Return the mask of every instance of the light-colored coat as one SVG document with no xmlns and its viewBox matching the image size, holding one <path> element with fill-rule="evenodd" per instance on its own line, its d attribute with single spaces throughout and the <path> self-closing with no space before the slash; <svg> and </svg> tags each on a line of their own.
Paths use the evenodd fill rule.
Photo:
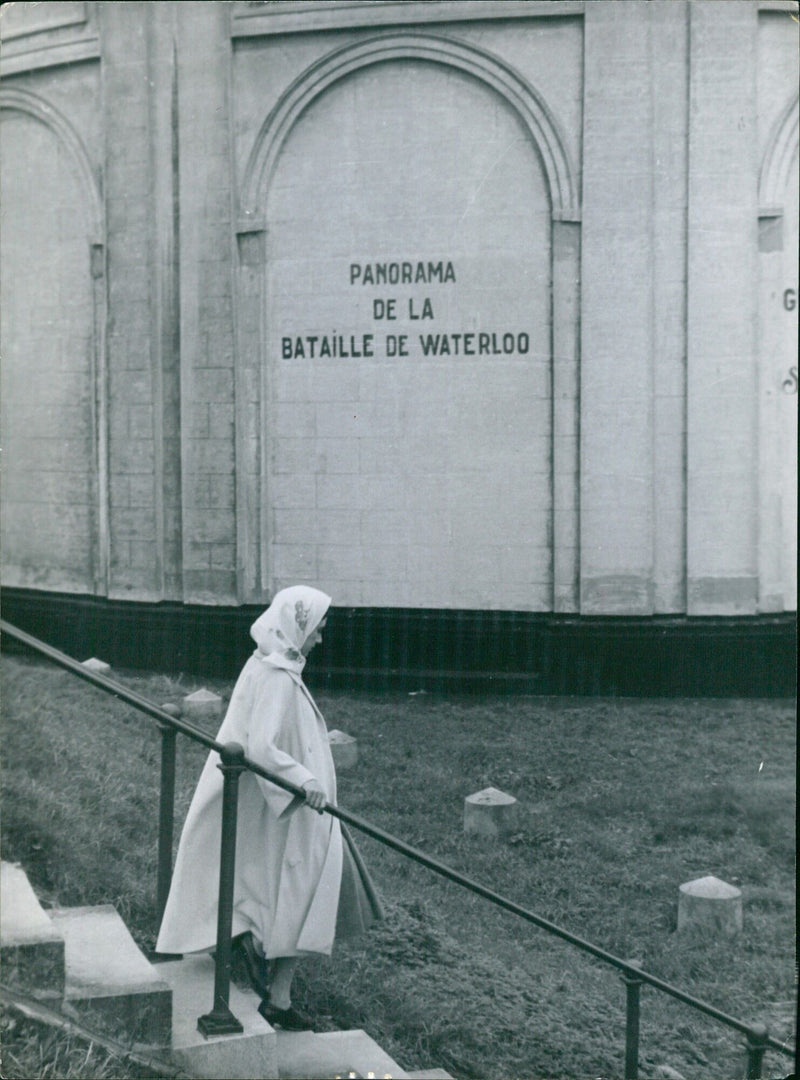
<svg viewBox="0 0 800 1080">
<path fill-rule="evenodd" d="M 342 869 L 342 838 L 338 819 L 316 812 L 286 791 L 246 771 L 240 777 L 232 935 L 252 931 L 268 958 L 292 956 L 310 952 L 330 954 L 333 946 Z M 216 740 L 241 743 L 247 757 L 297 786 L 316 778 L 331 803 L 337 801 L 335 772 L 324 720 L 298 675 L 274 666 L 258 652 L 244 665 Z M 222 793 L 223 780 L 217 753 L 209 754 L 185 822 L 170 891 L 157 944 L 158 952 L 185 953 L 213 948 L 216 942 Z"/>
</svg>

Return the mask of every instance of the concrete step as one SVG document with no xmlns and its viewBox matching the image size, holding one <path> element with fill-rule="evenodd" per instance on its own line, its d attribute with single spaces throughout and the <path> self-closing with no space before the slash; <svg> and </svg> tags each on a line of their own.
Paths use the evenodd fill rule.
<svg viewBox="0 0 800 1080">
<path fill-rule="evenodd" d="M 362 1030 L 328 1032 L 324 1033 L 275 1031 L 257 1012 L 259 998 L 254 993 L 231 984 L 229 1002 L 231 1010 L 244 1028 L 243 1033 L 205 1038 L 197 1029 L 197 1018 L 209 1012 L 213 1004 L 214 963 L 210 956 L 203 954 L 157 964 L 157 970 L 173 990 L 172 1057 L 176 1064 L 193 1076 L 210 1080 L 225 1077 L 231 1080 L 260 1080 L 265 1077 L 278 1077 L 282 1080 L 325 1080 L 337 1077 L 390 1077 L 394 1080 L 403 1080 L 409 1075 L 371 1038 Z"/>
<path fill-rule="evenodd" d="M 21 866 L 3 861 L 0 865 L 0 958 L 4 980 L 7 984 L 31 991 L 44 998 L 61 998 L 65 977 L 64 938 L 40 904 Z"/>
<path fill-rule="evenodd" d="M 0 915 L 4 981 L 35 992 L 36 996 L 63 997 L 63 1012 L 118 1034 L 124 1028 L 128 1043 L 169 1046 L 175 1064 L 199 1080 L 261 1080 L 265 1077 L 279 1077 L 283 1080 L 325 1080 L 338 1077 L 415 1078 L 419 1080 L 452 1080 L 440 1069 L 406 1072 L 363 1030 L 324 1032 L 277 1032 L 257 1014 L 258 996 L 231 984 L 229 1001 L 232 1012 L 244 1027 L 243 1033 L 205 1038 L 197 1029 L 198 1017 L 209 1012 L 213 1004 L 214 964 L 210 956 L 202 955 L 151 965 L 141 953 L 115 909 L 111 905 L 43 911 L 21 867 L 2 862 L 2 905 Z"/>
<path fill-rule="evenodd" d="M 257 1013 L 258 997 L 231 984 L 229 1002 L 230 1009 L 245 1029 L 239 1034 L 205 1037 L 197 1029 L 197 1018 L 210 1012 L 213 1004 L 214 961 L 206 954 L 185 957 L 181 960 L 159 963 L 156 970 L 172 989 L 172 1056 L 178 1066 L 194 1077 L 216 1080 L 223 1077 L 233 1080 L 256 1080 L 278 1076 L 276 1032 Z"/>
<path fill-rule="evenodd" d="M 95 1023 L 102 1029 L 114 1033 L 124 1032 L 129 1043 L 153 1046 L 170 1044 L 172 990 L 139 950 L 120 916 L 111 904 L 94 907 L 55 909 L 50 913 L 54 925 L 64 939 L 66 972 L 63 1009 L 91 1027 Z"/>
<path fill-rule="evenodd" d="M 328 1080 L 328 1078 L 367 1077 L 381 1078 L 390 1077 L 394 1080 L 405 1080 L 409 1075 L 362 1029 L 321 1033 L 277 1031 L 277 1076 L 284 1080 Z"/>
</svg>

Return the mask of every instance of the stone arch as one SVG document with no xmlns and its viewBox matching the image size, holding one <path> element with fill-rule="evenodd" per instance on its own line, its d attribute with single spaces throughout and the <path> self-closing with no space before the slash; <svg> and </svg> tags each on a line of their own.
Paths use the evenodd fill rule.
<svg viewBox="0 0 800 1080">
<path fill-rule="evenodd" d="M 237 461 L 241 474 L 252 478 L 252 486 L 240 485 L 237 497 L 238 590 L 243 601 L 260 602 L 269 594 L 273 571 L 270 538 L 273 534 L 272 487 L 267 443 L 262 434 L 269 429 L 271 385 L 266 363 L 269 316 L 265 317 L 268 300 L 268 199 L 288 140 L 310 108 L 349 77 L 394 60 L 422 63 L 469 79 L 478 88 L 502 102 L 523 132 L 529 152 L 537 162 L 550 230 L 549 254 L 551 281 L 549 296 L 551 391 L 555 398 L 571 401 L 576 409 L 579 393 L 578 297 L 580 286 L 580 178 L 568 154 L 564 135 L 541 95 L 512 68 L 485 50 L 429 34 L 392 32 L 334 50 L 307 67 L 283 93 L 254 136 L 239 189 L 237 233 L 238 254 L 235 283 L 238 367 L 241 372 L 241 403 L 236 405 Z M 550 540 L 549 603 L 558 611 L 578 610 L 577 510 L 578 444 L 574 417 L 567 409 L 555 409 L 551 417 L 550 501 L 557 484 L 562 511 L 554 516 Z M 255 387 L 257 409 L 249 409 L 244 402 L 254 400 L 245 386 Z"/>
<path fill-rule="evenodd" d="M 366 66 L 399 59 L 421 60 L 452 66 L 476 78 L 499 93 L 512 107 L 528 130 L 539 153 L 547 180 L 554 220 L 579 220 L 579 196 L 576 176 L 556 120 L 538 91 L 511 67 L 487 51 L 434 35 L 396 33 L 377 37 L 344 47 L 326 55 L 305 71 L 287 90 L 262 125 L 257 135 L 245 169 L 240 200 L 240 231 L 263 227 L 266 212 L 264 195 L 284 142 L 299 117 L 317 97 L 335 82 Z"/>
<path fill-rule="evenodd" d="M 800 110 L 800 100 L 796 96 L 787 103 L 774 124 L 763 157 L 759 178 L 759 318 L 758 322 L 759 384 L 759 609 L 763 612 L 796 610 L 797 386 L 797 310 L 786 302 L 787 293 L 796 293 L 797 219 L 796 188 Z"/>
<path fill-rule="evenodd" d="M 775 125 L 765 151 L 759 178 L 759 204 L 762 215 L 783 208 L 790 171 L 797 156 L 800 142 L 800 98 L 795 97 L 784 109 Z"/>
<path fill-rule="evenodd" d="M 53 106 L 37 94 L 18 88 L 2 88 L 0 92 L 0 110 L 21 112 L 42 123 L 52 131 L 57 139 L 67 150 L 77 170 L 86 198 L 82 207 L 90 245 L 99 245 L 103 243 L 103 209 L 101 195 L 84 143 L 68 120 Z"/>
</svg>

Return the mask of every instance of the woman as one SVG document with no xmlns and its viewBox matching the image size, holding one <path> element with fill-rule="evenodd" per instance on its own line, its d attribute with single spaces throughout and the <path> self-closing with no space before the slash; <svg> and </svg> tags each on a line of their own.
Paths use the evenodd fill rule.
<svg viewBox="0 0 800 1080">
<path fill-rule="evenodd" d="M 316 589 L 297 585 L 279 592 L 249 632 L 258 646 L 238 679 L 216 741 L 241 743 L 248 758 L 305 791 L 302 799 L 246 770 L 240 778 L 232 935 L 253 987 L 263 996 L 258 1012 L 272 1025 L 301 1031 L 314 1025 L 312 1019 L 292 1006 L 291 985 L 299 957 L 309 953 L 331 954 L 334 940 L 364 931 L 383 912 L 366 870 L 349 834 L 335 817 L 322 813 L 326 803 L 336 803 L 336 777 L 324 720 L 301 678 L 307 655 L 321 639 L 331 598 Z M 160 953 L 185 953 L 213 949 L 216 937 L 222 793 L 223 782 L 218 754 L 212 751 L 204 767 L 185 822 L 168 899 L 156 947 Z"/>
</svg>

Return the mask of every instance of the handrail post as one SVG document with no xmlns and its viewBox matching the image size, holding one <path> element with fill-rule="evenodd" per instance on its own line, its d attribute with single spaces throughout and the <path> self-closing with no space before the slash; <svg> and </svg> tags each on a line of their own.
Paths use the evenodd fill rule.
<svg viewBox="0 0 800 1080">
<path fill-rule="evenodd" d="M 239 776 L 245 769 L 243 747 L 236 742 L 226 743 L 220 754 L 221 762 L 218 767 L 223 773 L 222 819 L 221 836 L 218 917 L 215 965 L 214 1000 L 212 1011 L 199 1017 L 197 1027 L 204 1036 L 217 1035 L 242 1032 L 243 1027 L 232 1013 L 228 1005 L 231 973 L 231 947 Z"/>
<path fill-rule="evenodd" d="M 767 1048 L 768 1030 L 764 1024 L 755 1024 L 747 1034 L 747 1064 L 745 1076 L 747 1080 L 761 1080 L 763 1059 Z"/>
<path fill-rule="evenodd" d="M 161 760 L 158 849 L 157 904 L 159 922 L 163 916 L 171 884 L 176 768 L 176 730 L 170 724 L 158 722 L 161 735 Z M 174 706 L 169 707 L 165 705 L 163 710 L 171 712 Z"/>
<path fill-rule="evenodd" d="M 159 706 L 126 687 L 83 666 L 79 662 L 0 618 L 0 631 L 92 685 L 126 703 L 221 756 L 224 779 L 217 949 L 213 1011 L 197 1021 L 204 1035 L 242 1030 L 229 1008 L 234 869 L 239 774 L 245 770 L 301 798 L 303 790 L 246 758 L 237 743 L 222 746 L 204 731 L 185 720 L 174 718 L 180 711 L 174 706 Z M 636 961 L 624 960 L 562 928 L 457 871 L 342 808 L 328 805 L 325 812 L 460 886 L 623 972 L 627 987 L 626 1080 L 637 1079 L 641 983 L 646 984 L 727 1026 L 747 1035 L 746 1080 L 760 1080 L 766 1049 L 793 1057 L 794 1049 L 770 1036 L 765 1026 L 745 1023 L 671 985 L 647 972 L 635 973 L 642 966 Z M 173 774 L 172 750 L 166 751 L 167 738 L 162 747 L 162 763 L 166 757 L 165 778 Z M 166 799 L 159 813 L 165 826 L 160 832 L 166 837 L 167 806 L 172 807 L 172 798 Z M 168 846 L 165 840 L 159 839 L 159 856 Z M 160 883 L 159 896 L 166 894 L 168 887 Z"/>
<path fill-rule="evenodd" d="M 623 979 L 626 989 L 626 1033 L 625 1056 L 625 1069 L 624 1074 L 625 1080 L 638 1080 L 639 1057 L 640 1017 L 640 992 L 643 980 L 629 972 L 624 972 Z M 629 961 L 634 966 L 639 966 L 637 961 Z"/>
</svg>

